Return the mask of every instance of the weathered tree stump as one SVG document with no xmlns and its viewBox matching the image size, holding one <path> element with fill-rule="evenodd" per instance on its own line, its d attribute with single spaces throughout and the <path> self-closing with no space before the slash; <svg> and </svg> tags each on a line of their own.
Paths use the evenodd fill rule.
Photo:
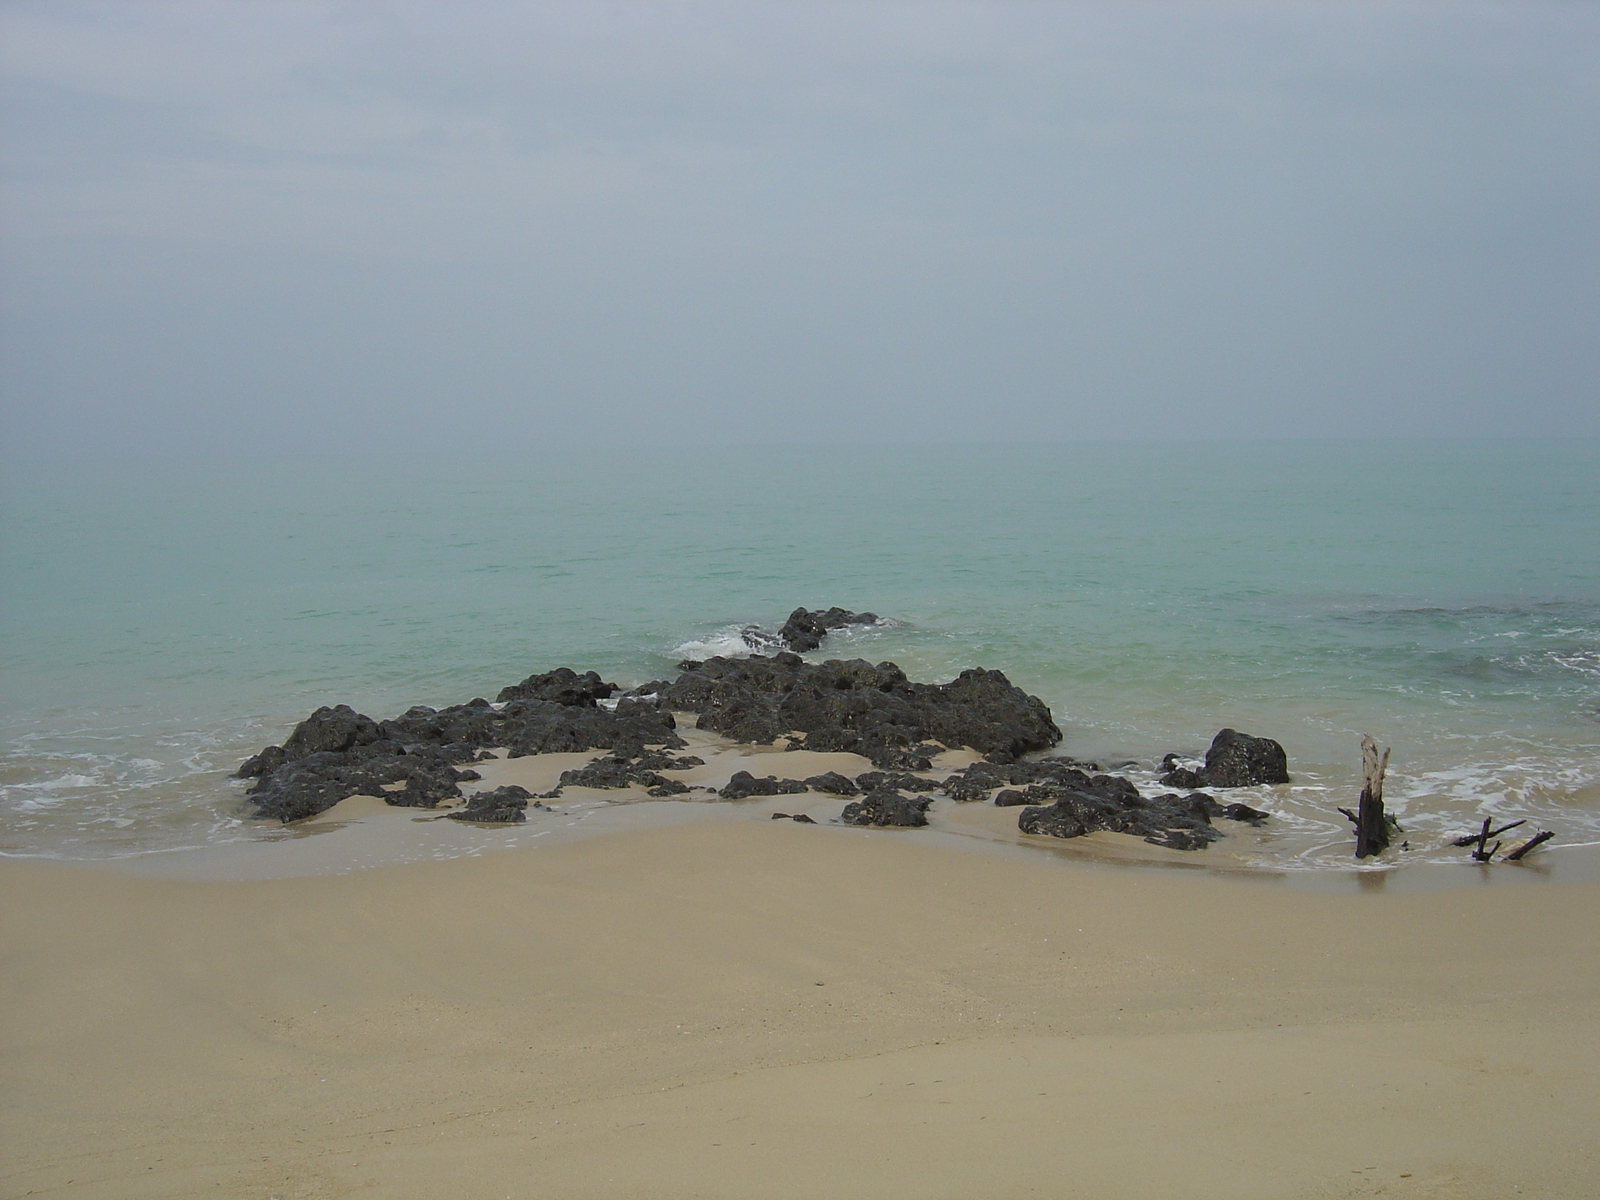
<svg viewBox="0 0 1600 1200">
<path fill-rule="evenodd" d="M 1385 814 L 1383 802 L 1383 783 L 1391 748 L 1385 748 L 1380 754 L 1373 738 L 1369 735 L 1362 735 L 1363 785 L 1356 814 L 1340 809 L 1355 825 L 1356 842 L 1355 857 L 1361 859 L 1378 854 L 1389 846 L 1392 826 Z"/>
</svg>

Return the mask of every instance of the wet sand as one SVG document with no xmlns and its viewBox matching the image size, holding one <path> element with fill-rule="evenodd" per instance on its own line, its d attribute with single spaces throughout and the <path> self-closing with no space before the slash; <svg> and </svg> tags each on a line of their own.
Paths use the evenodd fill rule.
<svg viewBox="0 0 1600 1200">
<path fill-rule="evenodd" d="M 477 855 L 283 878 L 161 878 L 102 867 L 2 861 L 5 1196 L 140 1197 L 974 1197 L 1580 1197 L 1600 1190 L 1593 1126 L 1600 1096 L 1600 885 L 1586 882 L 1329 896 L 1205 871 L 1120 868 L 1010 852 L 970 853 L 957 835 L 708 818 L 507 845 L 510 831 L 467 830 Z M 338 842 L 348 830 L 251 848 L 262 859 Z M 665 804 L 654 810 L 729 815 L 731 805 Z M 424 825 L 403 813 L 394 828 L 444 834 L 455 822 Z"/>
</svg>

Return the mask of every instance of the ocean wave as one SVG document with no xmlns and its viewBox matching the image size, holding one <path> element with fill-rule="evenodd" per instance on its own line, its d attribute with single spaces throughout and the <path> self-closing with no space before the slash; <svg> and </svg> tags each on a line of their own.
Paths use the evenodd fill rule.
<svg viewBox="0 0 1600 1200">
<path fill-rule="evenodd" d="M 752 655 L 771 655 L 786 648 L 777 628 L 753 623 L 726 625 L 703 638 L 686 641 L 673 648 L 672 655 L 699 662 L 714 657 L 742 658 Z M 812 654 L 827 656 L 841 646 L 856 642 L 887 629 L 902 627 L 905 623 L 891 618 L 880 617 L 875 623 L 863 625 L 848 625 L 830 631 L 821 648 Z"/>
</svg>

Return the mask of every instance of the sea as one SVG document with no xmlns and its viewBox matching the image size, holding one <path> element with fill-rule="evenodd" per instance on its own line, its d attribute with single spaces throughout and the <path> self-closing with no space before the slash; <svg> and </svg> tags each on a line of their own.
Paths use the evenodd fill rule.
<svg viewBox="0 0 1600 1200">
<path fill-rule="evenodd" d="M 531 673 L 565 665 L 627 685 L 671 675 L 684 658 L 749 651 L 738 632 L 749 624 L 777 626 L 795 606 L 872 610 L 882 623 L 837 634 L 812 656 L 894 660 L 915 680 L 944 681 L 971 665 L 997 669 L 1048 703 L 1065 737 L 1056 752 L 1118 764 L 1151 790 L 1162 754 L 1199 755 L 1225 725 L 1282 742 L 1294 782 L 1248 793 L 1276 831 L 1251 853 L 1263 869 L 1312 872 L 1350 867 L 1351 829 L 1337 810 L 1356 799 L 1363 733 L 1392 748 L 1386 796 L 1412 854 L 1387 856 L 1378 869 L 1463 857 L 1447 841 L 1490 817 L 1555 832 L 1543 855 L 1600 844 L 1600 443 L 1593 441 L 1442 441 L 1201 442 L 505 448 L 488 439 L 482 455 L 253 457 L 11 464 L 0 484 L 0 687 L 0 854 L 102 860 L 259 839 L 271 831 L 246 815 L 235 767 L 319 705 L 343 702 L 376 717 L 487 696 Z"/>
</svg>

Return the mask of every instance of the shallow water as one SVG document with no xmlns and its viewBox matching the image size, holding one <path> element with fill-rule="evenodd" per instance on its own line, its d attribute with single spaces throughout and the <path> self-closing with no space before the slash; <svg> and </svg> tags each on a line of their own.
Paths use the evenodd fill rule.
<svg viewBox="0 0 1600 1200">
<path fill-rule="evenodd" d="M 684 654 L 720 645 L 745 622 L 778 623 L 795 604 L 873 609 L 898 623 L 836 636 L 817 656 L 893 658 L 915 678 L 943 679 L 972 664 L 998 668 L 1053 707 L 1067 754 L 1152 765 L 1168 750 L 1198 753 L 1223 724 L 1276 737 L 1288 748 L 1295 783 L 1248 797 L 1277 817 L 1260 862 L 1296 868 L 1347 865 L 1349 829 L 1333 809 L 1352 800 L 1362 731 L 1394 747 L 1388 795 L 1418 853 L 1493 812 L 1557 831 L 1557 846 L 1600 841 L 1600 446 L 1531 443 L 1229 444 L 623 452 L 440 463 L 191 463 L 32 466 L 6 475 L 0 604 L 5 637 L 0 849 L 12 854 L 104 857 L 254 837 L 228 772 L 318 704 L 344 701 L 380 717 L 417 703 L 454 703 L 563 663 L 628 684 L 666 675 Z"/>
</svg>

